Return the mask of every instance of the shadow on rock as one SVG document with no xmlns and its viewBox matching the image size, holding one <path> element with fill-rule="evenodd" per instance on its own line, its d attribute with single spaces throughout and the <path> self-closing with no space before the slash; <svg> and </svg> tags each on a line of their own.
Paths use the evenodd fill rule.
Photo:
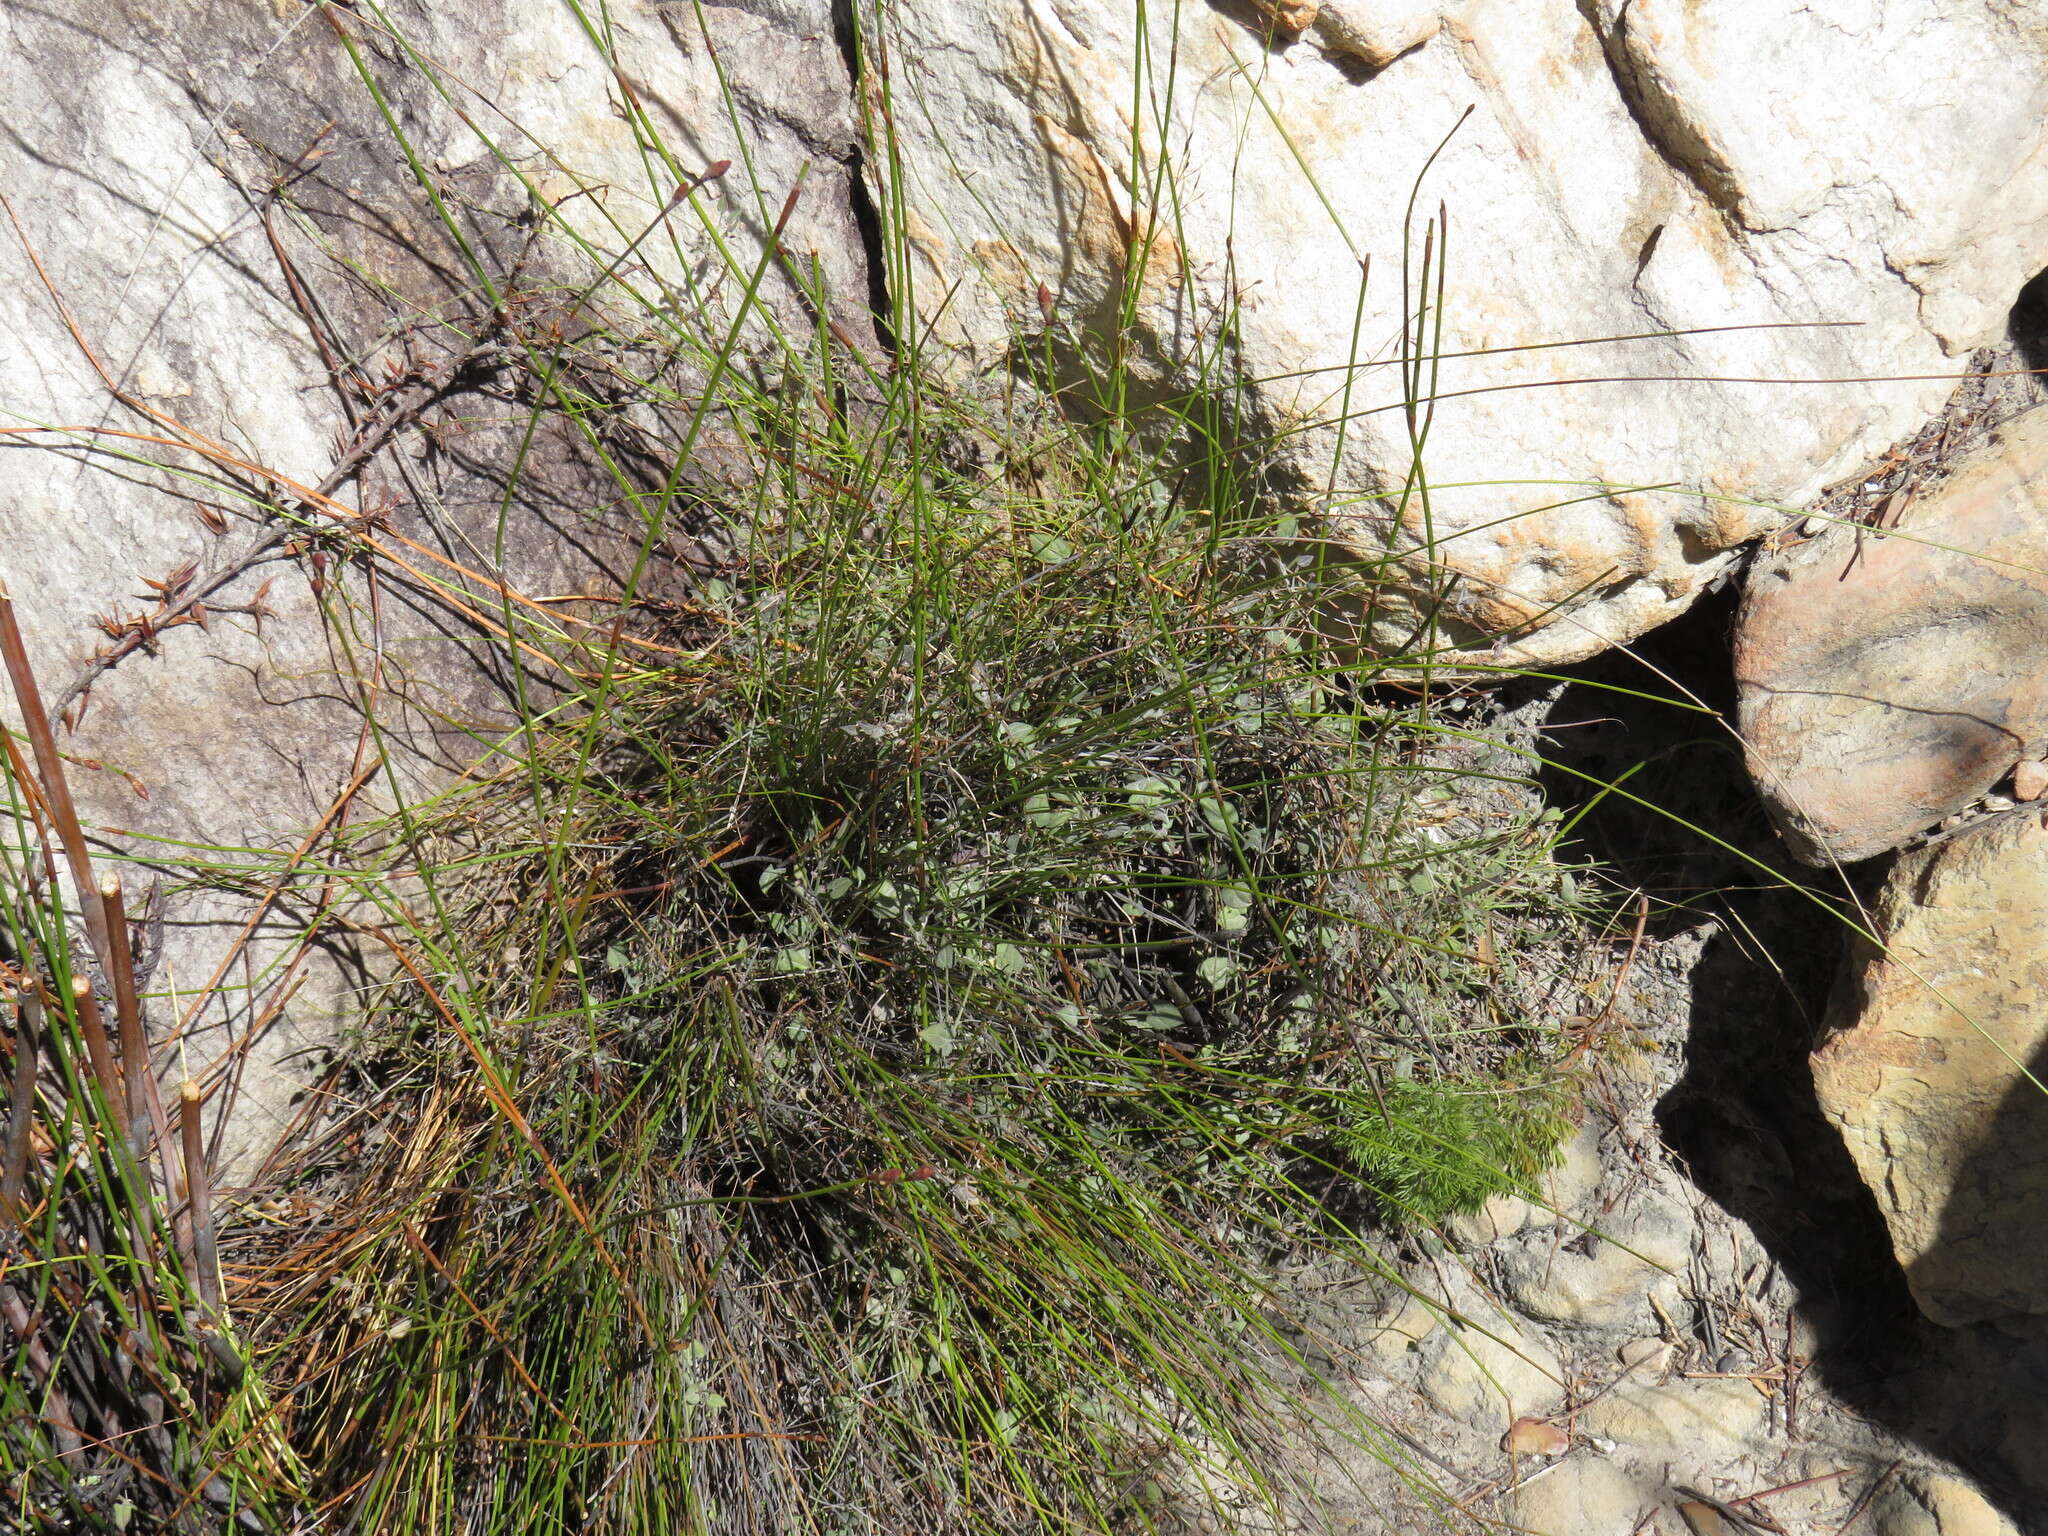
<svg viewBox="0 0 2048 1536">
<path fill-rule="evenodd" d="M 1822 1036 L 1849 929 L 1836 911 L 1868 903 L 1885 872 L 1881 866 L 1810 880 L 1778 845 L 1731 734 L 1716 718 L 1666 701 L 1687 690 L 1708 708 L 1734 718 L 1728 640 L 1733 594 L 1722 594 L 1638 643 L 1632 656 L 1614 652 L 1574 668 L 1550 715 L 1542 783 L 1555 804 L 1585 813 L 1576 830 L 1582 850 L 1648 895 L 1659 915 L 1650 932 L 1664 939 L 1712 925 L 1690 979 L 1684 1072 L 1658 1109 L 1662 1135 L 1704 1192 L 1749 1226 L 1796 1289 L 1813 1355 L 1809 1379 L 1859 1417 L 1955 1466 L 1984 1486 L 2026 1530 L 2048 1497 L 2048 1371 L 2048 1336 L 2020 1339 L 1990 1323 L 1944 1328 L 1921 1314 L 1895 1256 L 1884 1215 L 1817 1096 L 1808 1056 Z M 1986 1142 L 1985 1187 L 1996 1188 L 1999 1143 L 2016 1134 L 2041 1148 L 2046 1118 L 2035 1105 L 2013 1111 Z M 1627 794 L 1601 792 L 1618 779 Z"/>
<path fill-rule="evenodd" d="M 1913 1266 L 1914 1289 L 1926 1294 L 1930 1285 L 1952 1286 L 1957 1277 L 1956 1255 L 1973 1256 L 1984 1263 L 1985 1290 L 2009 1289 L 2000 1282 L 2027 1279 L 2026 1295 L 2007 1294 L 2004 1300 L 2031 1308 L 1949 1328 L 1921 1321 L 1917 1348 L 1883 1384 L 1882 1402 L 1902 1428 L 1948 1455 L 1979 1480 L 2026 1532 L 2048 1532 L 2048 1262 L 2048 1231 L 2039 1176 L 2048 1158 L 2048 1094 L 2015 1073 L 2016 1080 L 1981 1133 L 1975 1150 L 1955 1172 L 1953 1192 L 1927 1256 Z M 2035 1080 L 2048 1081 L 2048 1049 L 2041 1049 L 2028 1064 Z"/>
</svg>

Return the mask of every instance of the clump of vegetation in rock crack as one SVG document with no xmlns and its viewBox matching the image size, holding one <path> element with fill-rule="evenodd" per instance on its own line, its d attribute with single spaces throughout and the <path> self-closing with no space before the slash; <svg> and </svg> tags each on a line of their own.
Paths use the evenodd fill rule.
<svg viewBox="0 0 2048 1536">
<path fill-rule="evenodd" d="M 1127 1518 L 1131 1468 L 1200 1445 L 1255 1479 L 1288 1359 L 1275 1266 L 1310 1248 L 1372 1266 L 1371 1220 L 1429 1221 L 1527 1179 L 1563 1130 L 1522 979 L 1487 964 L 1482 933 L 1549 918 L 1562 903 L 1546 825 L 1525 812 L 1485 825 L 1450 822 L 1430 711 L 1318 640 L 1318 574 L 1269 527 L 1186 505 L 1187 477 L 1115 433 L 1069 428 L 1048 411 L 996 422 L 924 382 L 919 407 L 987 466 L 947 472 L 925 437 L 856 435 L 845 414 L 761 401 L 761 441 L 808 440 L 808 465 L 724 532 L 735 555 L 642 651 L 587 658 L 585 695 L 534 717 L 503 773 L 413 812 L 445 871 L 443 907 L 412 936 L 434 970 L 391 1008 L 358 1077 L 386 1097 L 351 1127 L 347 1167 L 311 1155 L 304 1170 L 387 1235 L 354 1257 L 345 1286 L 272 1304 L 272 1347 L 345 1363 L 295 1407 L 337 1490 L 368 1476 L 379 1518 L 425 1520 L 423 1488 L 499 1517 L 540 1505 L 582 1528 L 639 1529 L 623 1510 L 684 1509 L 706 1526 L 808 1509 L 821 1529 L 1103 1529 Z"/>
<path fill-rule="evenodd" d="M 501 642 L 519 727 L 478 732 L 479 764 L 439 794 L 333 829 L 315 872 L 371 909 L 345 921 L 390 954 L 392 982 L 268 1172 L 307 1219 L 228 1235 L 252 1382 L 268 1391 L 258 1484 L 364 1531 L 1092 1532 L 1160 1528 L 1202 1505 L 1221 1527 L 1274 1526 L 1303 1424 L 1406 1461 L 1305 1348 L 1284 1276 L 1304 1261 L 1381 1272 L 1378 1238 L 1525 1184 L 1564 1130 L 1563 1050 L 1546 997 L 1589 952 L 1548 821 L 1505 774 L 1460 756 L 1428 654 L 1363 658 L 1328 643 L 1321 546 L 1263 492 L 1221 344 L 1136 393 L 1113 356 L 1085 389 L 1023 344 L 1011 386 L 944 384 L 916 350 L 924 325 L 907 303 L 885 364 L 824 319 L 808 339 L 758 303 L 771 264 L 819 318 L 832 303 L 777 250 L 706 285 L 605 258 L 535 189 L 531 209 L 601 274 L 563 308 L 532 248 L 477 286 L 499 399 L 576 439 L 646 525 L 627 590 L 580 622 L 462 567 L 465 618 Z M 663 210 L 698 187 L 639 116 Z M 452 249 L 478 249 L 435 195 Z"/>
</svg>

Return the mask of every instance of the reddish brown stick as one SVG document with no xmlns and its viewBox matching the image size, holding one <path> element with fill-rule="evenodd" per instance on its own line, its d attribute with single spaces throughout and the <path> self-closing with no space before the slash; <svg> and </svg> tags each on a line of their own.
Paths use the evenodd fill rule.
<svg viewBox="0 0 2048 1536">
<path fill-rule="evenodd" d="M 74 975 L 71 982 L 72 995 L 80 1030 L 85 1039 L 92 1072 L 108 1105 L 119 1119 L 122 1094 L 121 1080 L 114 1060 L 105 1026 L 90 980 L 85 975 Z"/>
<path fill-rule="evenodd" d="M 0 579 L 0 659 L 4 661 L 36 759 L 43 795 L 71 868 L 87 929 L 103 969 L 110 969 L 107 936 L 103 915 L 93 897 L 96 886 L 90 857 L 64 772 L 63 762 L 42 702 L 8 588 Z"/>
</svg>

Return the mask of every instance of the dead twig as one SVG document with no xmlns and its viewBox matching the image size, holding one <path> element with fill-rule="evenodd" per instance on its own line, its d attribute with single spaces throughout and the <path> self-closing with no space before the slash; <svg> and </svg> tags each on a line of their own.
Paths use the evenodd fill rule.
<svg viewBox="0 0 2048 1536">
<path fill-rule="evenodd" d="M 1768 1498 L 1850 1476 L 1855 1469 L 1844 1468 L 1833 1472 L 1817 1475 L 1743 1495 L 1731 1502 L 1741 1504 Z"/>
<path fill-rule="evenodd" d="M 40 1054 L 40 1004 L 33 979 L 17 996 L 13 1066 L 9 1098 L 9 1120 L 4 1151 L 0 1151 L 0 1217 L 18 1221 L 22 1209 L 30 1144 L 30 1131 Z"/>
<path fill-rule="evenodd" d="M 1718 1515 L 1739 1525 L 1768 1532 L 1775 1536 L 1787 1536 L 1785 1528 L 1765 1512 L 1742 1509 L 1686 1485 L 1674 1484 L 1673 1491 L 1696 1504 L 1711 1510 Z"/>
<path fill-rule="evenodd" d="M 1798 1437 L 1797 1416 L 1800 1383 L 1803 1376 L 1804 1361 L 1795 1353 L 1795 1321 L 1788 1311 L 1786 1321 L 1784 1361 L 1785 1365 L 1786 1399 L 1784 1414 L 1785 1435 L 1788 1441 L 1796 1441 Z"/>
<path fill-rule="evenodd" d="M 1638 892 L 1636 918 L 1627 950 L 1604 1005 L 1589 1027 L 1589 1034 L 1597 1035 L 1610 1020 L 1621 996 L 1623 988 L 1637 958 L 1644 940 L 1649 912 L 1649 899 L 1646 893 Z"/>
<path fill-rule="evenodd" d="M 322 818 L 297 846 L 232 941 L 190 1007 L 178 1021 L 173 1035 L 182 1036 L 209 1002 L 219 993 L 220 986 L 276 901 L 280 898 L 297 869 L 353 798 L 382 765 L 377 759 L 362 763 L 329 806 Z"/>
<path fill-rule="evenodd" d="M 146 1167 L 149 1132 L 153 1127 L 159 1145 L 167 1143 L 169 1127 L 157 1085 L 139 1001 L 136 975 L 121 881 L 111 874 L 100 882 L 100 892 L 111 949 L 109 980 L 115 995 L 120 1056 L 119 1063 L 124 1084 L 126 1122 L 135 1155 Z"/>
<path fill-rule="evenodd" d="M 221 1313 L 216 1243 L 211 1217 L 210 1184 L 206 1168 L 200 1110 L 203 1102 L 200 1084 L 187 1077 L 180 1086 L 180 1127 L 186 1186 L 190 1251 L 185 1255 L 202 1307 L 212 1321 Z"/>
</svg>

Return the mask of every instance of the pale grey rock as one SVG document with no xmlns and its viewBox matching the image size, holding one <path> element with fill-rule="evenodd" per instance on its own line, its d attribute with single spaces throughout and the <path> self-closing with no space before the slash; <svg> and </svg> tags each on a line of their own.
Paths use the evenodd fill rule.
<svg viewBox="0 0 2048 1536">
<path fill-rule="evenodd" d="M 1518 1486 L 1513 1497 L 1516 1527 L 1532 1536 L 1602 1536 L 1636 1530 L 1642 1515 L 1658 1500 L 1655 1489 L 1608 1460 L 1580 1453 Z"/>
<path fill-rule="evenodd" d="M 2048 753 L 2048 676 L 2039 663 L 2048 642 L 2048 409 L 2034 409 L 2004 424 L 1935 486 L 1906 505 L 1888 537 L 1842 525 L 1765 561 L 1752 573 L 1736 633 L 1735 662 L 1741 731 L 1759 790 L 1793 853 L 1810 864 L 1855 860 L 1881 853 L 1979 802 L 2018 762 Z"/>
<path fill-rule="evenodd" d="M 1579 1413 L 1576 1426 L 1581 1434 L 1615 1442 L 1618 1455 L 1632 1456 L 1649 1464 L 1665 1463 L 1690 1476 L 1735 1460 L 1758 1442 L 1766 1429 L 1768 1403 L 1746 1379 L 1680 1379 L 1662 1384 L 1631 1377 L 1622 1381 Z"/>
<path fill-rule="evenodd" d="M 1340 65 L 1371 71 L 1383 70 L 1401 56 L 1431 41 L 1442 27 L 1438 0 L 1323 0 L 1309 29 L 1324 51 Z"/>
<path fill-rule="evenodd" d="M 1820 1106 L 1840 1134 L 1888 1224 L 1892 1244 L 1920 1307 L 1934 1321 L 1951 1324 L 2048 1314 L 2048 1099 L 2034 1081 L 2048 1052 L 2048 828 L 2031 812 L 2009 816 L 1900 858 L 1875 905 L 1873 920 L 1884 950 L 1855 939 L 1830 1005 L 1830 1033 L 1811 1059 Z"/>
<path fill-rule="evenodd" d="M 2018 1536 L 2017 1528 L 1971 1485 L 1952 1475 L 1915 1471 L 1896 1477 L 1878 1497 L 1870 1513 L 1877 1536 Z"/>
<path fill-rule="evenodd" d="M 1675 1352 L 1673 1345 L 1659 1337 L 1646 1337 L 1628 1341 L 1619 1347 L 1616 1353 L 1617 1360 L 1626 1368 L 1654 1378 L 1669 1366 Z"/>
<path fill-rule="evenodd" d="M 1606 1330 L 1637 1329 L 1655 1322 L 1649 1299 L 1672 1289 L 1672 1276 L 1683 1271 L 1692 1248 L 1694 1229 L 1687 1212 L 1675 1201 L 1652 1194 L 1635 1199 L 1612 1212 L 1586 1217 L 1589 1230 L 1536 1228 L 1498 1250 L 1501 1274 L 1516 1305 L 1529 1315 L 1544 1320 Z"/>
<path fill-rule="evenodd" d="M 1557 1403 L 1563 1396 L 1562 1368 L 1554 1349 L 1538 1335 L 1518 1324 L 1511 1316 L 1495 1311 L 1476 1317 L 1476 1326 L 1438 1328 L 1422 1347 L 1425 1358 L 1418 1389 L 1452 1419 L 1473 1427 L 1495 1425 L 1504 1428 L 1519 1416 L 1540 1414 Z"/>
<path fill-rule="evenodd" d="M 1442 1305 L 1432 1305 L 1417 1294 L 1402 1292 L 1386 1313 L 1367 1328 L 1361 1344 L 1378 1362 L 1382 1372 L 1391 1377 L 1412 1379 L 1420 1363 L 1422 1347 L 1443 1325 Z"/>
<path fill-rule="evenodd" d="M 0 174 L 24 237 L 116 384 L 149 411 L 117 404 L 73 340 L 14 227 L 0 220 L 0 404 L 8 424 L 174 434 L 179 424 L 304 485 L 322 478 L 347 427 L 264 223 L 349 347 L 436 364 L 461 344 L 426 315 L 478 331 L 489 308 L 432 220 L 402 155 L 323 15 L 360 29 L 364 12 L 286 3 L 116 7 L 64 1 L 7 10 L 0 90 L 9 107 Z M 603 58 L 570 9 L 546 0 L 410 2 L 381 11 L 445 71 L 453 106 L 383 43 L 366 42 L 371 67 L 487 270 L 501 279 L 520 263 L 527 233 L 509 222 L 534 196 L 552 199 L 600 253 L 618 253 L 668 198 L 621 106 L 625 79 L 695 173 L 748 145 L 760 186 L 733 170 L 699 201 L 708 224 L 672 225 L 703 282 L 713 229 L 745 263 L 807 165 L 787 248 L 819 266 L 850 328 L 861 325 L 868 280 L 850 190 L 853 99 L 825 0 L 703 9 L 720 60 L 697 33 L 697 13 L 635 0 L 609 6 L 617 57 Z M 130 890 L 185 882 L 184 843 L 291 848 L 354 773 L 361 719 L 302 560 L 264 563 L 215 595 L 209 628 L 173 628 L 99 681 L 66 749 L 106 768 L 73 770 L 74 790 L 98 838 L 149 866 L 127 871 Z M 46 693 L 59 694 L 107 638 L 95 616 L 148 611 L 149 580 L 192 562 L 198 581 L 225 569 L 273 524 L 231 492 L 170 480 L 102 451 L 12 449 L 0 498 L 0 573 L 15 593 Z M 345 506 L 388 507 L 396 532 L 537 597 L 617 593 L 638 531 L 616 485 L 571 432 L 548 429 L 530 446 L 495 566 L 500 501 L 523 438 L 524 410 L 484 365 L 428 414 L 438 440 L 408 432 L 398 457 L 337 491 Z M 474 625 L 402 572 L 384 571 L 374 624 L 363 571 L 334 561 L 326 590 L 351 612 L 357 646 L 382 646 L 381 717 L 395 748 L 392 778 L 410 793 L 443 783 L 508 716 L 507 675 Z M 267 1143 L 301 1078 L 290 1058 L 328 1044 L 353 1010 L 373 957 L 313 953 L 287 1007 L 255 1040 L 241 1035 L 293 950 L 294 907 L 257 935 L 251 975 L 186 1040 L 193 1065 L 220 1064 L 240 1098 L 225 1133 L 230 1166 Z M 149 985 L 192 993 L 209 975 L 250 909 L 242 896 L 189 892 L 172 897 L 165 958 Z M 541 239 L 523 270 L 544 285 L 589 281 L 594 260 L 564 239 Z M 779 271 L 768 282 L 769 311 L 809 327 L 804 305 Z M 390 779 L 361 791 L 358 820 L 390 802 Z M 678 281 L 677 257 L 658 239 L 642 250 Z M 723 110 L 717 63 L 735 84 L 736 125 Z M 161 998 L 150 1009 L 159 1035 L 173 1012 Z M 235 613 L 262 594 L 269 616 Z M 267 202 L 282 176 L 290 206 Z"/>
<path fill-rule="evenodd" d="M 1455 1213 L 1446 1218 L 1443 1224 L 1445 1232 L 1461 1247 L 1472 1249 L 1484 1247 L 1496 1241 L 1519 1233 L 1531 1220 L 1533 1212 L 1528 1202 L 1515 1195 L 1502 1194 L 1491 1197 L 1476 1211 Z"/>
<path fill-rule="evenodd" d="M 1416 597 L 1369 615 L 1378 640 L 1400 644 L 1434 606 L 1441 639 L 1506 660 L 1561 660 L 1593 653 L 1683 611 L 1747 540 L 1933 413 L 1962 354 L 1996 338 L 2048 241 L 2048 16 L 1993 0 L 1819 9 L 1779 0 L 1703 5 L 1677 0 L 1467 0 L 1418 15 L 1420 46 L 1348 60 L 1319 30 L 1354 14 L 1342 0 L 1291 44 L 1251 7 L 1208 11 L 1148 0 L 1139 18 L 1107 0 L 1051 0 L 1013 7 L 899 6 L 884 13 L 914 283 L 923 317 L 981 368 L 999 368 L 1047 332 L 1039 290 L 1052 296 L 1054 351 L 1126 357 L 1141 398 L 1170 396 L 1176 358 L 1222 339 L 1261 382 L 1241 397 L 1244 435 L 1285 439 L 1271 483 L 1310 507 L 1333 485 L 1332 535 L 1368 561 L 1400 553 Z M 1394 505 L 1412 464 L 1390 344 L 1402 331 L 1400 214 L 1426 158 L 1473 104 L 1431 171 L 1417 206 L 1451 216 L 1440 398 L 1425 453 L 1433 494 Z M 1540 352 L 1524 344 L 1692 330 L 1689 334 Z M 1763 382 L 1867 376 L 1852 389 Z M 1760 324 L 1843 320 L 1853 328 L 1756 329 Z M 1335 413 L 1352 412 L 1334 475 Z M 1855 79 L 1855 92 L 1814 91 L 1815 79 Z"/>
<path fill-rule="evenodd" d="M 1532 1211 L 1532 1219 L 1540 1215 L 1572 1217 L 1583 1216 L 1596 1199 L 1603 1176 L 1599 1126 L 1590 1118 L 1559 1150 L 1558 1162 L 1538 1175 L 1534 1182 L 1539 1199 Z"/>
</svg>

